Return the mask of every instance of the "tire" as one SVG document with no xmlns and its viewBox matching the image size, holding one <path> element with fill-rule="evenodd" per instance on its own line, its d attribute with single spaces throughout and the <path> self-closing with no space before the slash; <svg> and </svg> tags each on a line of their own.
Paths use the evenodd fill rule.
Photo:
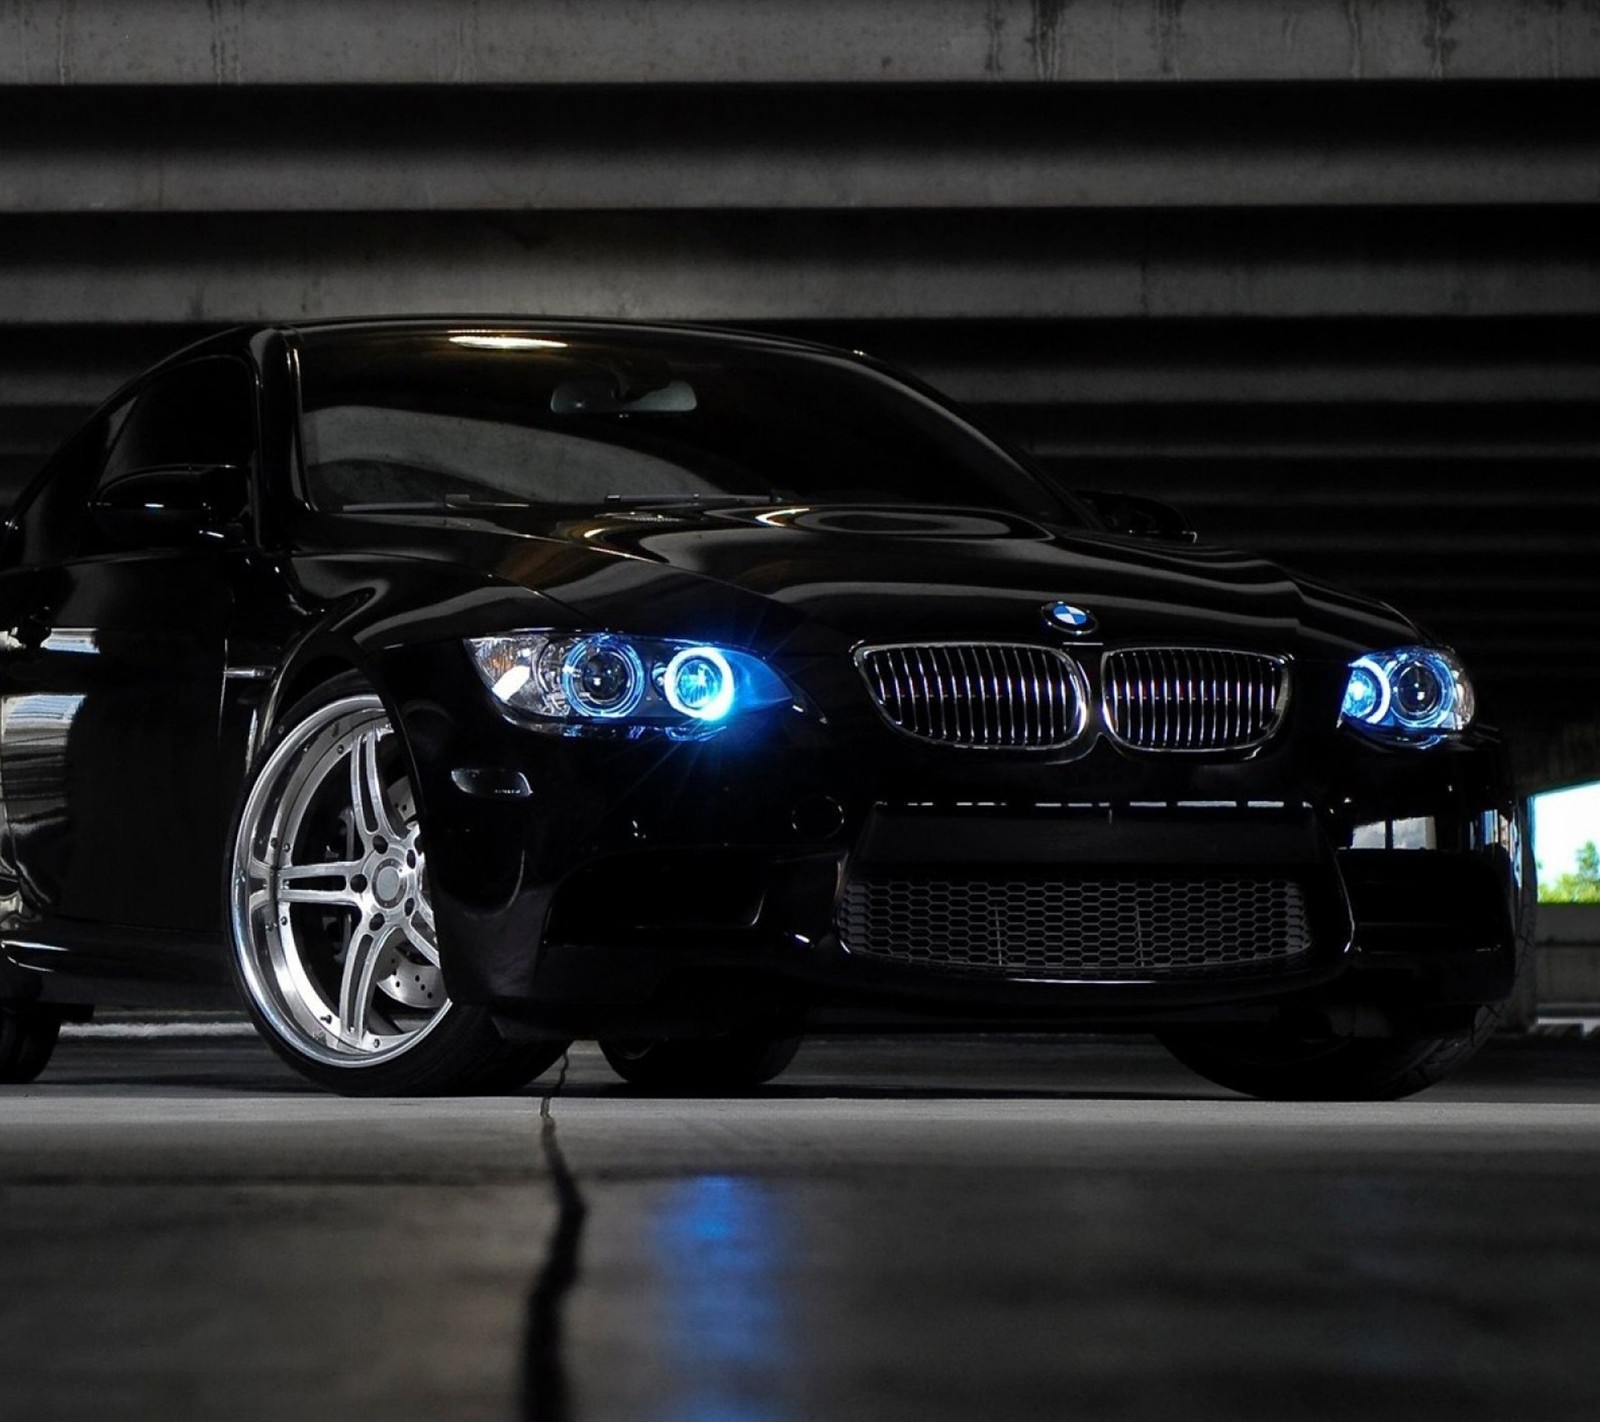
<svg viewBox="0 0 1600 1422">
<path fill-rule="evenodd" d="M 361 678 L 343 675 L 316 689 L 287 712 L 252 776 L 235 823 L 227 890 L 234 974 L 250 1018 L 278 1056 L 309 1079 L 343 1094 L 408 1096 L 505 1091 L 523 1085 L 559 1059 L 568 1044 L 507 1042 L 482 1007 L 452 1003 L 444 991 L 426 873 L 424 843 L 403 749 L 379 699 Z"/>
<path fill-rule="evenodd" d="M 1470 1026 L 1453 1035 L 1400 1035 L 1392 1038 L 1364 1039 L 1307 1036 L 1276 1027 L 1165 1033 L 1159 1039 L 1180 1063 L 1219 1085 L 1259 1099 L 1287 1101 L 1365 1101 L 1396 1100 L 1427 1089 L 1466 1061 L 1494 1029 L 1485 1023 L 1488 1009 L 1479 1009 Z"/>
<path fill-rule="evenodd" d="M 1274 1027 L 1166 1033 L 1159 1039 L 1181 1063 L 1215 1083 L 1244 1094 L 1270 1100 L 1397 1100 L 1423 1091 L 1457 1070 L 1499 1029 L 1507 1014 L 1507 1002 L 1480 1005 L 1455 1033 L 1404 1033 L 1389 1039 L 1316 1038 Z M 1536 868 L 1525 822 L 1519 822 L 1518 850 L 1522 868 L 1515 956 L 1519 976 L 1531 958 L 1537 902 Z"/>
<path fill-rule="evenodd" d="M 613 1070 L 628 1083 L 651 1090 L 704 1090 L 753 1088 L 773 1080 L 791 1064 L 802 1038 L 739 1034 L 713 1038 L 663 1041 L 612 1039 L 599 1041 L 600 1050 Z"/>
<path fill-rule="evenodd" d="M 0 1009 L 0 1084 L 24 1084 L 35 1080 L 50 1060 L 58 1039 L 61 1022 L 59 1014 L 48 1009 L 30 1006 L 8 1006 Z"/>
</svg>

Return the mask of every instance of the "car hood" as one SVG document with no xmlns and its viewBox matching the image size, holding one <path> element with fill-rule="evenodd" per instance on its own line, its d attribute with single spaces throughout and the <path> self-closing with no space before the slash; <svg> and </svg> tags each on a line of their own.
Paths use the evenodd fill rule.
<svg viewBox="0 0 1600 1422">
<path fill-rule="evenodd" d="M 1390 645 L 1416 637 L 1416 629 L 1384 605 L 1297 579 L 1270 561 L 1240 552 L 1048 527 L 1021 517 L 984 510 L 910 507 L 741 505 L 632 507 L 561 519 L 535 509 L 475 510 L 440 518 L 365 519 L 368 548 L 376 542 L 423 557 L 474 564 L 493 576 L 554 599 L 580 623 L 659 635 L 730 638 L 744 645 L 823 650 L 845 643 L 940 639 L 1037 640 L 1049 630 L 1044 608 L 1061 600 L 1088 611 L 1097 625 L 1082 641 L 1097 645 L 1184 642 L 1346 657 L 1351 648 Z"/>
</svg>

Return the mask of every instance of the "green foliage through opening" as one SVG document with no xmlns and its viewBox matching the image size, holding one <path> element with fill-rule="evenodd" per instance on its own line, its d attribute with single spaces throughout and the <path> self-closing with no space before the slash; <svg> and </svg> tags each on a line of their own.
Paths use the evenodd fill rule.
<svg viewBox="0 0 1600 1422">
<path fill-rule="evenodd" d="M 1552 882 L 1541 881 L 1539 899 L 1541 903 L 1560 903 L 1577 904 L 1600 903 L 1600 851 L 1594 841 L 1587 841 L 1577 852 L 1575 872 L 1562 873 Z"/>
</svg>

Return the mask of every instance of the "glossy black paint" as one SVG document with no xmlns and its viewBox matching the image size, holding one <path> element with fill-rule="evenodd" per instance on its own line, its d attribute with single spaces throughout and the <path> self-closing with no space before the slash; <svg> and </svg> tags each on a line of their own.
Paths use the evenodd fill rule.
<svg viewBox="0 0 1600 1422">
<path fill-rule="evenodd" d="M 182 354 L 109 402 L 21 500 L 0 549 L 1 993 L 83 1003 L 216 990 L 228 982 L 222 871 L 242 782 L 280 714 L 318 680 L 358 668 L 384 697 L 414 767 L 450 995 L 493 1005 L 531 1030 L 570 1034 L 685 1031 L 743 1022 L 1071 1024 L 1260 1019 L 1290 1007 L 1336 1014 L 1368 1007 L 1441 1008 L 1496 1000 L 1510 989 L 1518 896 L 1517 813 L 1497 736 L 1481 727 L 1428 751 L 1381 749 L 1335 727 L 1346 663 L 1361 651 L 1424 639 L 1393 609 L 1303 581 L 1260 559 L 1162 536 L 1136 538 L 999 510 L 768 504 L 325 513 L 305 502 L 297 452 L 297 360 L 321 335 L 444 332 L 447 322 L 234 332 Z M 1319 947 L 1313 965 L 1290 974 L 1159 984 L 1027 984 L 895 967 L 848 956 L 833 931 L 834 904 L 848 874 L 883 865 L 1040 866 L 1279 866 L 1308 884 Z M 963 753 L 897 736 L 877 714 L 850 659 L 858 645 L 921 638 L 1031 641 L 1066 646 L 1093 678 L 1103 648 L 1158 642 L 1261 650 L 1293 659 L 1295 699 L 1281 734 L 1249 756 L 1134 755 L 1095 733 L 1062 753 Z M 461 639 L 526 628 L 605 629 L 734 645 L 761 655 L 800 692 L 798 704 L 752 714 L 708 741 L 569 739 L 532 733 L 482 688 Z M 145 389 L 164 420 L 163 383 L 193 373 L 236 422 L 140 431 L 163 473 L 171 517 L 105 517 L 117 420 Z M 1356 827 L 1429 818 L 1433 849 L 1352 848 Z M 1092 609 L 1098 625 L 1087 639 L 1049 630 L 1040 609 L 1056 599 Z M 604 323 L 494 324 L 601 341 Z M 788 344 L 727 336 L 756 350 Z"/>
</svg>

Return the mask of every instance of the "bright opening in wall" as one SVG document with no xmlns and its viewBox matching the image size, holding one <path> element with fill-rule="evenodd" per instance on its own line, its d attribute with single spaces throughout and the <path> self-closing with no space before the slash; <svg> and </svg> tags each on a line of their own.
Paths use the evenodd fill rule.
<svg viewBox="0 0 1600 1422">
<path fill-rule="evenodd" d="M 1539 900 L 1543 903 L 1600 903 L 1600 790 L 1600 782 L 1536 796 L 1532 800 L 1534 849 L 1538 867 Z"/>
</svg>

